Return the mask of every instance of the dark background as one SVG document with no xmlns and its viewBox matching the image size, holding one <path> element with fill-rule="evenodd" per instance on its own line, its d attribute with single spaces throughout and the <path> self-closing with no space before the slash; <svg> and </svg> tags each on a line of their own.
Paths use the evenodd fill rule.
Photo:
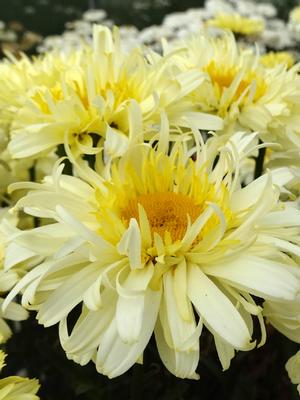
<svg viewBox="0 0 300 400">
<path fill-rule="evenodd" d="M 120 377 L 111 380 L 97 373 L 93 362 L 83 367 L 67 359 L 59 343 L 57 326 L 49 328 L 44 328 L 38 325 L 32 314 L 30 319 L 22 323 L 22 330 L 15 330 L 13 337 L 7 344 L 6 350 L 8 354 L 7 365 L 3 371 L 7 376 L 17 374 L 21 371 L 26 372 L 26 376 L 39 378 L 41 385 L 40 396 L 42 400 L 195 400 L 298 400 L 299 396 L 296 389 L 296 385 L 292 385 L 285 370 L 285 364 L 288 358 L 296 353 L 299 348 L 297 344 L 293 343 L 268 326 L 268 341 L 262 348 L 253 350 L 249 352 L 239 352 L 233 360 L 228 371 L 223 372 L 215 350 L 212 335 L 204 330 L 201 336 L 201 353 L 199 366 L 197 371 L 200 375 L 200 381 L 184 380 L 175 377 L 167 371 L 159 359 L 154 339 L 152 338 L 144 354 L 144 366 L 136 365 Z M 254 336 L 259 340 L 259 334 L 254 331 Z"/>
<path fill-rule="evenodd" d="M 6 22 L 17 21 L 22 22 L 26 28 L 39 33 L 44 36 L 61 33 L 64 28 L 64 22 L 79 18 L 85 10 L 92 8 L 98 8 L 105 9 L 108 14 L 108 18 L 112 19 L 117 25 L 124 24 L 132 24 L 139 28 L 161 23 L 164 15 L 177 11 L 183 11 L 193 7 L 203 7 L 204 0 L 0 0 L 0 19 Z M 298 4 L 297 0 L 268 0 L 278 8 L 280 17 L 286 19 L 290 8 Z"/>
<path fill-rule="evenodd" d="M 193 7 L 199 7 L 203 6 L 204 1 L 200 0 L 142 0 L 138 1 L 134 0 L 7 0 L 0 0 L 0 17 L 3 21 L 8 22 L 15 20 L 22 22 L 26 28 L 41 34 L 44 36 L 61 33 L 64 28 L 64 22 L 80 18 L 83 12 L 91 8 L 96 8 L 105 9 L 108 14 L 108 18 L 112 19 L 117 25 L 124 24 L 130 24 L 140 28 L 151 25 L 161 23 L 164 15 L 174 11 L 181 11 Z"/>
</svg>

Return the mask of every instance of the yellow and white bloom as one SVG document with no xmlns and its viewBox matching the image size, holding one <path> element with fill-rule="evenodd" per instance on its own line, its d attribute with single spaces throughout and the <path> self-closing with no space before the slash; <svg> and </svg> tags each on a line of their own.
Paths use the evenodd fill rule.
<svg viewBox="0 0 300 400">
<path fill-rule="evenodd" d="M 256 305 L 252 296 L 279 301 L 293 302 L 300 288 L 297 264 L 286 254 L 293 253 L 293 249 L 282 249 L 267 241 L 271 234 L 268 227 L 282 216 L 282 237 L 289 226 L 300 220 L 300 211 L 292 210 L 293 223 L 284 219 L 285 205 L 279 201 L 280 187 L 290 179 L 290 172 L 286 169 L 264 175 L 242 189 L 239 180 L 239 159 L 247 147 L 238 148 L 233 141 L 220 149 L 220 139 L 211 138 L 207 143 L 190 150 L 185 142 L 176 142 L 169 153 L 167 142 L 159 141 L 157 150 L 146 144 L 133 147 L 125 156 L 112 163 L 110 176 L 105 178 L 93 171 L 85 172 L 85 181 L 77 177 L 62 175 L 62 164 L 42 183 L 14 184 L 11 189 L 27 188 L 31 191 L 17 203 L 16 208 L 40 218 L 51 218 L 54 223 L 25 231 L 11 233 L 10 242 L 44 258 L 10 291 L 3 306 L 4 311 L 18 292 L 22 292 L 22 306 L 38 311 L 37 320 L 46 327 L 59 323 L 60 339 L 68 357 L 83 365 L 93 360 L 98 371 L 112 378 L 122 374 L 140 359 L 153 331 L 161 359 L 171 372 L 180 378 L 197 378 L 196 370 L 199 359 L 199 339 L 203 324 L 212 333 L 223 369 L 227 369 L 236 350 L 251 350 L 254 346 L 252 317 L 258 317 L 261 328 L 260 346 L 266 339 L 261 307 Z M 82 305 L 81 313 L 72 330 L 68 328 L 67 317 L 76 305 Z"/>
<path fill-rule="evenodd" d="M 37 379 L 31 379 L 15 376 L 11 376 L 7 378 L 0 379 L 0 396 L 1 400 L 39 400 L 39 397 L 36 395 L 38 391 L 40 386 Z M 5 365 L 5 361 L 6 355 L 3 351 L 0 351 L 0 372 Z"/>
<path fill-rule="evenodd" d="M 9 149 L 13 156 L 17 158 L 40 155 L 55 148 L 60 144 L 67 143 L 75 154 L 96 154 L 104 146 L 106 157 L 116 157 L 125 152 L 131 144 L 150 139 L 158 133 L 163 112 L 167 117 L 170 125 L 173 129 L 194 125 L 200 129 L 222 129 L 222 122 L 220 118 L 197 111 L 191 100 L 186 96 L 202 84 L 205 78 L 201 71 L 186 71 L 175 74 L 166 57 L 156 64 L 150 64 L 140 48 L 135 49 L 128 54 L 122 51 L 118 30 L 110 31 L 107 27 L 94 26 L 93 49 L 86 51 L 79 62 L 61 72 L 59 79 L 52 85 L 47 83 L 36 86 L 27 94 L 27 100 L 12 123 L 11 139 Z"/>
<path fill-rule="evenodd" d="M 262 18 L 257 18 L 244 17 L 237 13 L 218 13 L 214 18 L 207 21 L 207 25 L 215 27 L 232 31 L 235 35 L 252 36 L 256 36 L 260 34 L 264 31 L 265 24 Z"/>
<path fill-rule="evenodd" d="M 0 66 L 0 121 L 1 133 L 8 135 L 15 118 L 17 118 L 20 111 L 36 89 L 36 88 L 45 86 L 50 88 L 55 87 L 60 80 L 61 73 L 73 66 L 78 64 L 80 59 L 84 56 L 86 49 L 81 50 L 83 51 L 74 52 L 67 55 L 56 52 L 50 52 L 43 56 L 35 57 L 32 59 L 24 55 L 18 60 L 12 56 L 1 61 Z"/>
<path fill-rule="evenodd" d="M 36 179 L 45 175 L 45 163 L 50 164 L 51 170 L 56 159 L 55 155 L 51 154 L 34 164 L 33 160 L 15 160 L 7 149 L 11 131 L 15 119 L 17 119 L 20 111 L 28 99 L 29 93 L 42 84 L 51 86 L 55 84 L 59 78 L 63 64 L 67 69 L 68 65 L 64 60 L 64 56 L 53 53 L 43 57 L 38 57 L 32 60 L 24 55 L 20 60 L 15 60 L 11 55 L 11 60 L 6 59 L 0 63 L 0 157 L 1 161 L 0 166 L 0 197 L 7 195 L 6 191 L 9 184 L 16 181 L 27 180 L 31 177 L 29 170 L 33 168 L 35 172 Z M 75 62 L 70 55 L 70 63 Z"/>
<path fill-rule="evenodd" d="M 295 63 L 295 59 L 291 52 L 281 51 L 275 52 L 271 51 L 265 54 L 264 54 L 260 57 L 260 61 L 265 67 L 270 68 L 276 67 L 279 64 L 284 64 L 288 67 L 286 68 L 291 68 Z"/>
<path fill-rule="evenodd" d="M 207 32 L 203 32 L 184 41 L 178 42 L 173 46 L 164 45 L 166 55 L 176 52 L 173 57 L 174 68 L 178 68 L 184 71 L 202 71 L 206 73 L 207 81 L 200 87 L 195 89 L 190 95 L 199 110 L 212 113 L 224 118 L 225 128 L 218 133 L 234 132 L 238 130 L 259 131 L 261 139 L 268 142 L 279 142 L 284 149 L 289 148 L 300 147 L 300 99 L 299 95 L 300 91 L 299 64 L 287 70 L 287 65 L 280 64 L 273 68 L 265 68 L 260 61 L 259 54 L 250 49 L 240 49 L 233 35 L 225 32 L 221 37 L 214 37 Z"/>
<path fill-rule="evenodd" d="M 297 389 L 300 396 L 300 351 L 297 352 L 297 353 L 288 360 L 285 367 L 288 373 L 290 379 L 293 384 L 297 384 Z"/>
</svg>

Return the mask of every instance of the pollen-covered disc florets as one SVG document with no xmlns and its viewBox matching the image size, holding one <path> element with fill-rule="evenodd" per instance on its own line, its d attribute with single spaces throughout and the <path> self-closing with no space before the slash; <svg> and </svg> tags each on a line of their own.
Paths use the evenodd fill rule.
<svg viewBox="0 0 300 400">
<path fill-rule="evenodd" d="M 195 203 L 192 199 L 185 195 L 179 193 L 169 192 L 155 192 L 157 193 L 152 193 L 141 195 L 136 198 L 129 200 L 127 207 L 122 210 L 122 215 L 126 221 L 130 221 L 131 218 L 139 219 L 138 209 L 138 205 L 141 205 L 144 209 L 146 213 L 152 233 L 156 233 L 163 237 L 165 233 L 169 233 L 174 241 L 182 239 L 187 229 L 189 220 L 193 223 L 200 214 L 203 208 L 203 205 Z"/>
</svg>

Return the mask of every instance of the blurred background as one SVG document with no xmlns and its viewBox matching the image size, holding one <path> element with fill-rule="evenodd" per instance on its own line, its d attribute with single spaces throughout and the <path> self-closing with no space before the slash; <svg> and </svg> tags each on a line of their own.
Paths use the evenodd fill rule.
<svg viewBox="0 0 300 400">
<path fill-rule="evenodd" d="M 183 11 L 193 8 L 198 8 L 203 7 L 204 0 L 88 0 L 12 0 L 8 1 L 0 0 L 0 41 L 1 49 L 12 51 L 20 50 L 33 55 L 44 37 L 62 34 L 69 22 L 81 20 L 85 11 L 93 9 L 100 9 L 106 11 L 106 18 L 113 23 L 117 25 L 134 26 L 140 30 L 149 26 L 161 24 L 165 16 L 171 13 Z M 296 0 L 264 0 L 264 3 L 269 3 L 275 6 L 281 19 L 287 20 L 289 12 L 292 8 L 300 3 Z M 257 0 L 257 4 L 262 2 Z"/>
<path fill-rule="evenodd" d="M 166 14 L 178 11 L 183 11 L 193 7 L 202 7 L 205 0 L 97 0 L 16 0 L 2 1 L 1 12 L 0 14 L 2 21 L 8 24 L 17 22 L 43 36 L 58 34 L 62 32 L 67 21 L 79 19 L 84 12 L 89 9 L 104 9 L 107 13 L 108 17 L 114 21 L 117 25 L 133 25 L 140 29 L 155 24 L 160 24 Z M 268 2 L 275 5 L 281 18 L 287 18 L 289 10 L 298 4 L 298 0 L 269 0 Z"/>
</svg>

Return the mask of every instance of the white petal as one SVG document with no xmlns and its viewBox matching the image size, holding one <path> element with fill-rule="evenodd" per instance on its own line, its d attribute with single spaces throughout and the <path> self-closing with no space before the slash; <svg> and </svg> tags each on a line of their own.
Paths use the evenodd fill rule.
<svg viewBox="0 0 300 400">
<path fill-rule="evenodd" d="M 19 321 L 26 320 L 28 317 L 28 311 L 26 310 L 18 304 L 14 303 L 10 303 L 5 310 L 5 312 L 0 312 L 1 317 L 2 317 L 6 318 L 10 320 Z M 1 307 L 3 303 L 3 299 L 0 299 L 0 307 Z"/>
<path fill-rule="evenodd" d="M 84 293 L 86 292 L 99 276 L 101 272 L 101 270 L 98 264 L 94 263 L 84 268 L 75 274 L 50 295 L 45 303 L 42 304 L 37 315 L 40 324 L 46 326 L 50 326 L 55 324 L 68 314 L 75 306 L 83 300 Z"/>
<path fill-rule="evenodd" d="M 63 143 L 63 136 L 61 132 L 57 131 L 56 133 L 52 127 L 51 134 L 49 134 L 48 124 L 36 124 L 31 126 L 31 131 L 29 132 L 25 130 L 15 130 L 12 136 L 8 146 L 10 153 L 16 158 L 25 158 L 41 152 L 45 150 L 49 150 L 57 146 L 58 144 Z"/>
<path fill-rule="evenodd" d="M 267 215 L 263 217 L 259 224 L 260 227 L 274 227 L 299 226 L 300 224 L 300 210 L 296 209 L 292 207 L 286 207 L 284 210 L 280 211 L 271 212 L 267 214 Z"/>
<path fill-rule="evenodd" d="M 190 264 L 188 268 L 188 296 L 199 313 L 204 318 L 204 323 L 214 331 L 224 340 L 233 346 L 237 349 L 248 349 L 250 345 L 250 335 L 247 327 L 240 314 L 231 302 L 206 275 L 201 270 L 197 265 Z"/>
<path fill-rule="evenodd" d="M 144 350 L 152 334 L 157 317 L 160 301 L 161 293 L 158 291 L 153 291 L 148 288 L 145 298 L 145 307 L 140 337 L 137 342 L 130 344 L 124 343 L 118 334 L 116 318 L 114 318 L 102 338 L 97 355 L 96 362 L 96 367 L 99 372 L 104 374 L 111 378 L 121 375 L 131 367 L 137 361 Z"/>
<path fill-rule="evenodd" d="M 175 280 L 172 271 L 168 271 L 170 272 L 165 273 L 163 278 L 164 286 L 164 291 L 163 295 L 167 322 L 168 324 L 173 346 L 177 350 L 185 350 L 186 343 L 192 335 L 194 338 L 194 342 L 189 345 L 192 347 L 186 350 L 197 349 L 199 346 L 199 341 L 200 331 L 198 335 L 193 335 L 196 330 L 196 325 L 191 305 L 189 301 L 188 301 L 190 320 L 188 321 L 183 320 L 179 312 L 176 304 L 175 291 Z"/>
<path fill-rule="evenodd" d="M 226 370 L 230 367 L 230 363 L 233 358 L 235 354 L 234 347 L 222 340 L 218 335 L 214 335 L 215 344 L 219 359 L 221 363 L 224 372 Z"/>
<path fill-rule="evenodd" d="M 0 271 L 0 292 L 6 292 L 10 290 L 15 284 L 19 279 L 19 277 L 18 273 L 11 270 L 9 271 Z"/>
<path fill-rule="evenodd" d="M 78 220 L 76 219 L 62 207 L 58 205 L 56 208 L 57 214 L 61 219 L 62 221 L 72 228 L 77 233 L 83 237 L 90 241 L 99 247 L 107 250 L 111 248 L 112 246 L 98 235 L 88 228 Z"/>
<path fill-rule="evenodd" d="M 96 311 L 88 311 L 86 315 L 77 322 L 68 338 L 64 337 L 63 344 L 62 342 L 63 347 L 67 353 L 77 354 L 81 352 L 89 351 L 97 348 L 100 342 L 101 334 L 106 330 L 114 316 L 116 301 L 116 296 L 113 291 L 105 290 L 103 294 L 103 308 Z"/>
<path fill-rule="evenodd" d="M 4 313 L 6 309 L 15 296 L 24 288 L 29 284 L 40 277 L 41 275 L 46 273 L 51 267 L 52 263 L 47 262 L 41 264 L 26 274 L 17 284 L 8 294 L 3 303 L 2 308 L 2 309 Z"/>
<path fill-rule="evenodd" d="M 186 110 L 183 117 L 175 121 L 179 123 L 183 126 L 186 127 L 195 127 L 199 129 L 208 130 L 214 130 L 214 131 L 222 129 L 224 124 L 222 119 L 221 118 L 211 114 L 207 114 L 199 112 L 187 111 Z"/>
<path fill-rule="evenodd" d="M 116 288 L 119 295 L 125 297 L 134 297 L 140 295 L 144 295 L 144 291 L 146 290 L 154 272 L 154 267 L 152 262 L 150 262 L 142 269 L 130 270 L 129 266 L 127 265 L 121 269 L 117 276 L 116 281 Z M 126 275 L 126 279 L 125 277 L 121 275 Z"/>
<path fill-rule="evenodd" d="M 27 260 L 37 255 L 36 254 L 36 253 L 24 247 L 19 245 L 18 243 L 12 242 L 7 246 L 5 254 L 5 269 L 8 269 L 23 261 Z"/>
<path fill-rule="evenodd" d="M 187 231 L 184 236 L 181 242 L 182 242 L 182 251 L 187 250 L 193 242 L 200 232 L 206 223 L 213 213 L 213 208 L 209 206 L 205 210 L 194 222 L 191 226 L 187 228 Z"/>
<path fill-rule="evenodd" d="M 284 252 L 296 255 L 296 256 L 300 257 L 300 246 L 291 243 L 285 240 L 279 239 L 278 238 L 266 235 L 259 235 L 259 241 L 266 243 L 271 246 L 275 247 Z M 300 272 L 298 268 L 297 268 L 299 272 Z"/>
<path fill-rule="evenodd" d="M 267 184 L 268 176 L 264 175 L 255 180 L 245 187 L 232 193 L 231 200 L 231 208 L 233 211 L 237 211 L 249 208 L 258 202 L 259 198 L 261 197 L 264 190 Z"/>
<path fill-rule="evenodd" d="M 142 112 L 140 106 L 135 100 L 131 100 L 128 110 L 129 111 L 128 115 L 129 123 L 129 139 L 131 144 L 135 144 L 134 143 L 143 141 L 143 119 Z"/>
<path fill-rule="evenodd" d="M 187 295 L 187 273 L 186 262 L 184 258 L 176 267 L 174 270 L 174 294 L 178 311 L 181 316 L 184 320 L 191 320 L 191 312 L 189 302 Z"/>
<path fill-rule="evenodd" d="M 109 126 L 107 126 L 106 132 L 106 136 L 104 146 L 105 156 L 111 157 L 112 159 L 118 157 L 122 156 L 127 150 L 129 145 L 129 141 L 128 137 L 124 134 L 115 129 L 113 129 Z"/>
<path fill-rule="evenodd" d="M 158 319 L 155 329 L 155 335 L 158 351 L 161 359 L 165 366 L 171 373 L 180 378 L 199 379 L 199 375 L 195 372 L 199 362 L 199 348 L 188 351 L 180 351 L 169 347 L 165 339 L 163 331 L 160 320 Z"/>
<path fill-rule="evenodd" d="M 127 265 L 123 272 L 130 271 L 126 279 L 122 285 L 119 281 L 122 273 L 118 274 L 116 287 L 119 295 L 116 311 L 116 319 L 118 332 L 123 341 L 127 343 L 132 343 L 137 341 L 142 329 L 142 323 L 144 315 L 144 308 L 145 294 L 149 283 L 153 275 L 154 267 L 152 263 L 150 263 L 142 269 L 130 270 Z"/>
<path fill-rule="evenodd" d="M 143 319 L 144 315 L 144 295 L 140 295 L 135 297 L 124 297 L 120 296 L 117 303 L 116 314 L 116 320 L 118 332 L 121 338 L 124 342 L 130 344 L 138 341 L 139 336 L 141 332 Z"/>
<path fill-rule="evenodd" d="M 273 169 L 271 170 L 272 178 L 273 183 L 279 186 L 280 188 L 285 185 L 292 181 L 295 177 L 290 168 L 286 167 L 280 167 L 282 168 Z"/>
<path fill-rule="evenodd" d="M 131 268 L 134 269 L 143 267 L 141 261 L 141 239 L 140 230 L 136 219 L 131 218 L 128 228 L 122 237 L 117 247 L 119 253 L 123 255 L 127 255 L 129 259 Z"/>
<path fill-rule="evenodd" d="M 260 220 L 264 215 L 271 210 L 276 202 L 278 197 L 274 189 L 272 183 L 271 176 L 272 175 L 268 174 L 264 182 L 265 184 L 261 193 L 257 200 L 256 204 L 253 203 L 248 205 L 248 206 L 241 203 L 244 210 L 252 205 L 253 207 L 250 213 L 248 213 L 247 217 L 243 223 L 236 229 L 234 229 L 232 233 L 228 235 L 227 239 L 240 239 L 244 237 L 248 236 L 249 229 L 251 229 L 256 222 Z M 256 194 L 250 192 L 249 195 L 255 197 L 256 197 Z M 251 189 L 255 190 L 255 186 Z"/>
<path fill-rule="evenodd" d="M 249 292 L 255 295 L 268 299 L 283 299 L 290 300 L 294 299 L 300 288 L 300 282 L 293 274 L 292 268 L 290 268 L 286 265 L 275 262 L 264 258 L 246 254 L 232 261 L 223 264 L 221 263 L 203 267 L 204 273 L 224 279 L 233 286 Z"/>
<path fill-rule="evenodd" d="M 102 303 L 101 298 L 100 285 L 101 287 L 102 276 L 100 275 L 84 294 L 83 299 L 84 302 L 87 307 L 91 310 L 95 310 L 99 309 Z"/>
</svg>

